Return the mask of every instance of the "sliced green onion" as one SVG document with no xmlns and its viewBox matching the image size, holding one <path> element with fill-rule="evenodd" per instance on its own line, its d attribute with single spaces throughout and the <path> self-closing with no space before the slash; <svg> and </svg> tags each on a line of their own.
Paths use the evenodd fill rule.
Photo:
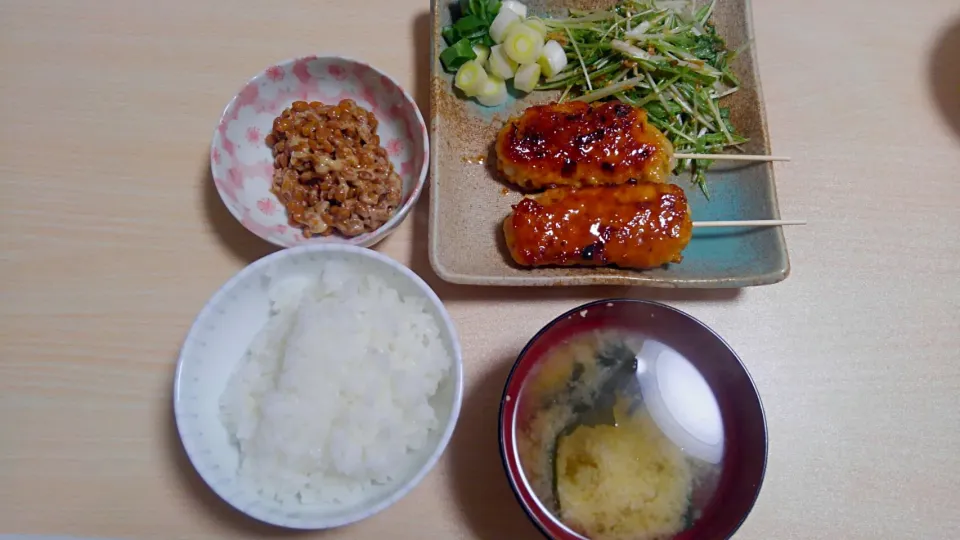
<svg viewBox="0 0 960 540">
<path fill-rule="evenodd" d="M 461 36 L 466 36 L 472 33 L 478 29 L 486 27 L 486 21 L 475 15 L 468 15 L 457 20 L 453 27 Z"/>
<path fill-rule="evenodd" d="M 538 61 L 541 67 L 544 77 L 553 77 L 565 69 L 567 65 L 567 58 L 562 46 L 556 40 L 550 40 L 544 46 Z"/>
<path fill-rule="evenodd" d="M 440 55 L 440 60 L 447 71 L 454 71 L 458 69 L 466 62 L 475 59 L 476 55 L 469 40 L 464 38 L 443 50 Z"/>
<path fill-rule="evenodd" d="M 496 45 L 491 49 L 487 64 L 489 72 L 493 75 L 505 80 L 514 77 L 518 66 L 516 62 L 507 56 L 502 45 Z"/>
<path fill-rule="evenodd" d="M 532 64 L 526 64 L 521 66 L 516 73 L 513 84 L 516 89 L 526 92 L 531 92 L 536 87 L 540 77 L 541 67 L 539 64 L 534 63 Z"/>
<path fill-rule="evenodd" d="M 476 57 L 475 59 L 478 63 L 483 64 L 486 62 L 489 57 L 490 52 L 490 48 L 485 45 L 481 44 L 475 44 L 472 48 Z"/>
<path fill-rule="evenodd" d="M 544 45 L 544 37 L 535 30 L 525 25 L 520 24 L 512 27 L 503 43 L 504 50 L 509 57 L 520 64 L 535 63 L 541 55 Z"/>
<path fill-rule="evenodd" d="M 460 39 L 459 35 L 452 25 L 443 28 L 441 34 L 448 46 L 455 44 Z"/>
<path fill-rule="evenodd" d="M 515 0 L 504 0 L 501 4 L 501 11 L 505 9 L 512 11 L 518 15 L 522 18 L 526 17 L 527 13 L 527 6 L 520 2 Z"/>
<path fill-rule="evenodd" d="M 467 95 L 472 97 L 478 95 L 483 89 L 489 77 L 481 64 L 474 60 L 464 62 L 457 72 L 454 81 L 455 86 L 460 89 Z"/>
<path fill-rule="evenodd" d="M 521 21 L 521 17 L 514 11 L 507 9 L 501 9 L 494 20 L 490 27 L 490 36 L 495 43 L 499 44 L 503 42 L 507 36 L 508 31 L 514 23 Z"/>
<path fill-rule="evenodd" d="M 529 27 L 535 30 L 543 36 L 545 37 L 548 32 L 546 25 L 541 19 L 537 18 L 529 18 L 524 20 L 524 24 Z"/>
<path fill-rule="evenodd" d="M 483 105 L 489 107 L 493 107 L 501 105 L 507 101 L 507 88 L 504 80 L 494 76 L 489 76 L 479 94 L 475 98 Z"/>
</svg>

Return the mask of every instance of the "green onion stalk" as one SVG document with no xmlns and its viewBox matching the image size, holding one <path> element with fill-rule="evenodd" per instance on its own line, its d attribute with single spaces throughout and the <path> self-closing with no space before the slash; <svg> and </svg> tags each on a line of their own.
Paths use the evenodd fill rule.
<svg viewBox="0 0 960 540">
<path fill-rule="evenodd" d="M 456 72 L 458 68 L 468 61 L 476 59 L 478 47 L 489 48 L 495 44 L 490 36 L 490 27 L 500 10 L 501 4 L 500 0 L 461 0 L 458 5 L 459 17 L 454 23 L 443 28 L 441 34 L 447 46 L 440 54 L 439 58 L 445 70 L 449 72 Z"/>
</svg>

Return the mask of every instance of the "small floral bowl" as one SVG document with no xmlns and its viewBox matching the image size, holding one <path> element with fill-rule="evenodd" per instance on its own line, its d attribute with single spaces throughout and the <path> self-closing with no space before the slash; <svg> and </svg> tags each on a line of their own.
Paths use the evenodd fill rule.
<svg viewBox="0 0 960 540">
<path fill-rule="evenodd" d="M 342 243 L 365 247 L 375 244 L 391 233 L 405 218 L 418 199 L 424 185 L 428 166 L 429 144 L 424 120 L 414 100 L 389 76 L 365 63 L 338 56 L 308 56 L 282 62 L 268 68 L 250 80 L 225 108 L 213 137 L 211 148 L 211 169 L 214 182 L 222 200 L 231 213 L 246 228 L 266 241 L 284 247 L 307 244 Z M 295 101 L 318 101 L 334 104 L 349 98 L 374 114 L 379 122 L 377 133 L 403 183 L 402 202 L 390 220 L 374 231 L 350 238 L 335 235 L 306 238 L 298 227 L 290 226 L 284 206 L 270 190 L 274 168 L 272 150 L 265 144 L 265 137 L 271 132 L 274 119 Z"/>
</svg>

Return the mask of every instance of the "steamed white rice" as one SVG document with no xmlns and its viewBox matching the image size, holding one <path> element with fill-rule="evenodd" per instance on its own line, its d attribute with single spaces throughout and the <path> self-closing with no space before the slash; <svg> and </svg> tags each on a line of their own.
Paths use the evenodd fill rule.
<svg viewBox="0 0 960 540">
<path fill-rule="evenodd" d="M 440 329 L 421 298 L 403 297 L 378 277 L 362 274 L 345 263 L 327 264 L 318 279 L 292 278 L 271 285 L 271 318 L 254 340 L 229 381 L 220 401 L 221 421 L 240 451 L 239 478 L 265 497 L 286 504 L 328 502 L 351 503 L 376 485 L 390 483 L 409 470 L 413 453 L 423 448 L 432 432 L 438 428 L 438 418 L 429 401 L 451 367 L 451 359 L 440 339 Z"/>
</svg>

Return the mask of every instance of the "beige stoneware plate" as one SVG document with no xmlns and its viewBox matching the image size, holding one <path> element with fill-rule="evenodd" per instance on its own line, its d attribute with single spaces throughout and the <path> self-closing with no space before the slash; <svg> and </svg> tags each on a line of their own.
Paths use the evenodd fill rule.
<svg viewBox="0 0 960 540">
<path fill-rule="evenodd" d="M 710 288 L 750 286 L 772 284 L 787 278 L 790 264 L 781 228 L 698 229 L 683 254 L 684 262 L 646 271 L 611 268 L 522 268 L 514 264 L 507 251 L 501 229 L 502 221 L 522 195 L 499 178 L 492 147 L 498 130 L 508 118 L 531 105 L 556 100 L 556 92 L 536 92 L 513 100 L 498 108 L 487 108 L 454 95 L 451 75 L 444 72 L 437 57 L 445 45 L 439 32 L 451 22 L 452 0 L 433 0 L 432 66 L 430 127 L 432 136 L 429 251 L 432 266 L 442 279 L 455 283 L 479 285 L 538 286 L 597 285 L 604 284 Z M 687 192 L 695 221 L 758 219 L 780 219 L 772 167 L 768 162 L 745 165 L 715 165 L 708 174 L 709 201 L 684 176 L 673 180 Z M 751 140 L 744 149 L 750 154 L 770 154 L 769 140 L 754 50 L 752 46 L 732 64 L 743 86 L 723 104 L 731 108 L 731 118 L 740 132 Z M 718 0 L 712 19 L 731 51 L 753 38 L 750 0 Z M 592 9 L 614 5 L 613 0 L 529 0 L 531 15 L 564 15 L 566 8 Z"/>
</svg>

